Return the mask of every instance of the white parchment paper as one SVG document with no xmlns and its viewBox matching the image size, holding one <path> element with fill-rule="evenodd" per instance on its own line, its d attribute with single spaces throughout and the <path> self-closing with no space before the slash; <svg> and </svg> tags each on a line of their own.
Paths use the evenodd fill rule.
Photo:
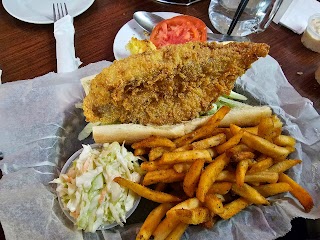
<svg viewBox="0 0 320 240">
<path fill-rule="evenodd" d="M 7 239 L 135 239 L 136 231 L 149 212 L 156 205 L 143 199 L 136 211 L 129 219 L 125 227 L 91 234 L 78 231 L 64 216 L 60 208 L 52 187 L 47 183 L 57 176 L 65 161 L 77 150 L 81 148 L 81 144 L 92 142 L 90 138 L 82 142 L 77 141 L 77 135 L 86 124 L 81 110 L 75 108 L 75 104 L 81 101 L 84 95 L 80 82 L 81 78 L 97 73 L 111 63 L 105 61 L 89 65 L 71 73 L 63 74 L 50 73 L 32 80 L 14 82 L 0 85 L 0 151 L 4 154 L 4 159 L 0 161 L 0 167 L 4 175 L 0 181 L 0 220 Z M 286 124 L 284 130 L 297 139 L 297 150 L 291 157 L 303 159 L 303 164 L 294 167 L 288 174 L 309 191 L 315 201 L 315 206 L 310 213 L 305 213 L 299 202 L 288 193 L 273 198 L 271 206 L 251 206 L 229 220 L 218 222 L 214 228 L 209 230 L 198 227 L 189 227 L 183 238 L 190 239 L 274 239 L 284 235 L 291 229 L 290 221 L 296 217 L 315 219 L 320 218 L 319 202 L 320 196 L 320 117 L 309 100 L 300 96 L 288 82 L 277 62 L 269 56 L 257 61 L 237 82 L 237 91 L 246 93 L 249 97 L 249 102 L 256 104 L 269 104 Z"/>
</svg>

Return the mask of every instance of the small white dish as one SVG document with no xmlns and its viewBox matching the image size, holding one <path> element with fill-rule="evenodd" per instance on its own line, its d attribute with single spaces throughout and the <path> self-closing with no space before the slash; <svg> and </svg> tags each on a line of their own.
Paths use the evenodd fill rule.
<svg viewBox="0 0 320 240">
<path fill-rule="evenodd" d="M 126 46 L 131 39 L 133 37 L 137 37 L 136 38 L 141 40 L 149 38 L 146 35 L 144 30 L 140 27 L 134 19 L 133 19 L 129 21 L 118 31 L 118 32 L 114 40 L 113 46 L 113 50 L 115 58 L 116 60 L 122 59 L 127 57 L 131 54 L 130 53 L 126 48 Z M 171 18 L 178 15 L 182 15 L 181 14 L 172 12 L 155 12 L 153 13 L 166 19 Z"/>
<path fill-rule="evenodd" d="M 40 24 L 49 24 L 53 23 L 53 3 L 60 3 L 60 1 L 52 0 L 2 0 L 3 6 L 8 13 L 14 17 L 22 21 L 31 23 Z M 75 17 L 79 15 L 88 9 L 94 2 L 94 0 L 79 0 L 75 1 L 71 0 L 64 0 L 67 6 L 69 15 Z"/>
<path fill-rule="evenodd" d="M 80 155 L 83 150 L 83 148 L 81 148 L 72 155 L 67 161 L 64 165 L 61 171 L 61 174 L 65 174 L 68 170 L 72 164 Z M 71 216 L 69 211 L 64 207 L 61 197 L 57 193 L 58 199 L 58 201 L 62 210 L 68 219 L 75 224 L 76 220 Z M 137 195 L 132 207 L 126 214 L 126 219 L 127 219 L 131 216 L 138 206 L 140 202 L 141 198 L 141 196 Z M 103 230 L 110 229 L 114 227 L 119 225 L 116 221 L 112 223 L 103 224 L 96 230 Z M 102 144 L 92 144 L 90 145 L 92 149 L 100 149 L 102 148 Z"/>
</svg>

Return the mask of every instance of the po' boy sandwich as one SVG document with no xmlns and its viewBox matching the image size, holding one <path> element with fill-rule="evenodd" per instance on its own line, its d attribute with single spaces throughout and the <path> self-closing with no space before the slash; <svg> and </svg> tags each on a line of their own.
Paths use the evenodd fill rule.
<svg viewBox="0 0 320 240">
<path fill-rule="evenodd" d="M 130 143 L 137 141 L 152 135 L 158 135 L 170 138 L 177 138 L 193 130 L 206 121 L 214 103 L 223 95 L 229 95 L 234 86 L 236 79 L 245 73 L 252 63 L 268 54 L 269 46 L 262 43 L 244 43 L 232 42 L 227 44 L 190 42 L 185 44 L 172 45 L 158 49 L 130 56 L 128 58 L 116 61 L 88 82 L 88 93 L 83 102 L 83 110 L 87 121 L 96 125 L 92 129 L 95 142 L 110 142 L 114 141 Z M 271 109 L 267 107 L 254 107 L 239 104 L 240 106 L 232 109 L 220 124 L 223 128 L 231 123 L 241 126 L 252 126 L 258 123 L 261 117 L 271 115 Z"/>
</svg>

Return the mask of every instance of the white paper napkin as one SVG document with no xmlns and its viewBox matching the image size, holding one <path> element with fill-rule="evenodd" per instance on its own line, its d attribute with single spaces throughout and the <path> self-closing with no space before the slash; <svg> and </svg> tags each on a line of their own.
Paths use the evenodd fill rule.
<svg viewBox="0 0 320 240">
<path fill-rule="evenodd" d="M 54 34 L 56 41 L 56 48 L 57 68 L 57 72 L 62 73 L 71 72 L 78 68 L 82 63 L 79 58 L 76 58 L 75 55 L 74 38 L 75 30 L 73 24 L 73 19 L 69 14 L 54 23 Z"/>
<path fill-rule="evenodd" d="M 279 23 L 290 29 L 294 32 L 299 34 L 303 33 L 307 26 L 308 20 L 310 16 L 316 13 L 320 13 L 320 2 L 319 2 L 315 0 L 291 0 L 291 3 L 290 3 L 285 11 L 284 10 L 280 8 L 279 11 L 275 17 L 275 19 L 279 19 L 279 14 L 283 14 L 280 18 Z M 284 1 L 282 5 L 287 5 L 288 1 Z"/>
</svg>

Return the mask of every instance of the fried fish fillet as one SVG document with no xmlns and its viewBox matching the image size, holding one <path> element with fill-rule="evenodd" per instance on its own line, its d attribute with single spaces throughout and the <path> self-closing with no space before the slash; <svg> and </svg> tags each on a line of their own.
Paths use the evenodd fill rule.
<svg viewBox="0 0 320 240">
<path fill-rule="evenodd" d="M 83 104 L 84 114 L 88 122 L 100 122 L 105 124 L 116 123 L 133 123 L 158 125 L 173 124 L 197 118 L 202 112 L 207 112 L 220 95 L 230 93 L 237 78 L 245 73 L 248 68 L 260 57 L 264 57 L 268 54 L 269 46 L 262 43 L 242 43 L 234 42 L 226 44 L 190 42 L 185 44 L 168 46 L 157 50 L 131 56 L 125 59 L 117 61 L 105 69 L 92 80 L 89 94 L 85 98 Z"/>
</svg>

